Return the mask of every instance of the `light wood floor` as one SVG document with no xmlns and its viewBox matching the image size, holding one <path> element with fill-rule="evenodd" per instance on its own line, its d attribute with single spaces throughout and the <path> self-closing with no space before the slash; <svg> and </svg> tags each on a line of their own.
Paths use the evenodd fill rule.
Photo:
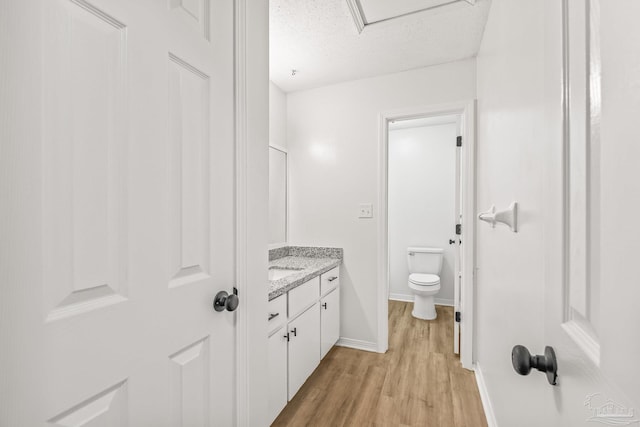
<svg viewBox="0 0 640 427">
<path fill-rule="evenodd" d="M 389 350 L 385 355 L 335 346 L 274 422 L 273 426 L 410 426 L 433 427 L 483 427 L 487 426 L 473 372 L 463 369 L 457 356 L 452 353 L 453 345 L 452 307 L 437 306 L 438 318 L 434 321 L 417 320 L 411 316 L 412 303 L 389 301 Z"/>
</svg>

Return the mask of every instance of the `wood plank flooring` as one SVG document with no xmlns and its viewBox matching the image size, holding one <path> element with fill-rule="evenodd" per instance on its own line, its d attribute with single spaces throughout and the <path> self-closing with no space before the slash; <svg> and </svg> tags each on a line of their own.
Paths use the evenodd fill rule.
<svg viewBox="0 0 640 427">
<path fill-rule="evenodd" d="M 385 355 L 341 347 L 334 347 L 274 422 L 272 426 L 410 426 L 433 427 L 487 427 L 486 421 L 473 372 L 462 368 L 458 356 L 453 354 L 453 311 L 451 307 L 437 306 L 438 318 L 434 321 L 417 320 L 411 316 L 412 303 L 389 301 L 389 350 Z"/>
</svg>

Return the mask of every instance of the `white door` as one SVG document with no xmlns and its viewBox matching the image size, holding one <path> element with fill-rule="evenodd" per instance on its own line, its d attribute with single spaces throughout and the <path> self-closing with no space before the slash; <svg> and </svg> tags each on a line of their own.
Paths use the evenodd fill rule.
<svg viewBox="0 0 640 427">
<path fill-rule="evenodd" d="M 637 303 L 640 299 L 636 268 L 640 234 L 635 227 L 625 228 L 630 213 L 640 209 L 640 178 L 637 167 L 638 149 L 635 119 L 639 114 L 640 78 L 635 72 L 640 64 L 635 47 L 640 41 L 640 33 L 634 19 L 640 12 L 638 2 L 601 2 L 597 0 L 567 1 L 563 23 L 567 35 L 565 52 L 568 69 L 566 81 L 570 95 L 567 101 L 567 158 L 565 170 L 565 227 L 549 239 L 560 248 L 564 234 L 564 266 L 556 261 L 563 256 L 561 250 L 551 252 L 547 260 L 547 270 L 559 278 L 564 274 L 564 288 L 552 280 L 547 285 L 545 297 L 546 313 L 545 332 L 546 344 L 554 347 L 558 358 L 559 384 L 541 395 L 542 403 L 550 410 L 556 426 L 605 425 L 640 425 L 640 369 L 637 364 L 640 343 L 635 332 L 640 324 Z"/>
<path fill-rule="evenodd" d="M 459 312 L 461 316 L 461 284 L 462 278 L 461 255 L 460 245 L 462 244 L 461 235 L 457 235 L 457 225 L 456 228 L 456 233 L 449 243 L 454 245 L 454 311 L 453 328 L 454 334 L 453 338 L 454 346 L 454 354 L 460 354 L 460 322 L 457 317 Z M 456 149 L 455 172 L 455 206 L 454 210 L 455 218 L 455 224 L 462 224 L 462 181 L 461 177 L 462 141 L 462 137 L 461 116 L 456 121 L 457 132 Z"/>
<path fill-rule="evenodd" d="M 3 105 L 3 115 L 20 124 L 31 123 L 34 129 L 5 142 L 14 167 L 5 174 L 13 193 L 31 201 L 12 205 L 2 233 L 12 242 L 23 242 L 3 265 L 3 302 L 12 308 L 4 312 L 17 324 L 3 339 L 3 401 L 0 422 L 3 426 L 232 426 L 235 412 L 235 314 L 212 310 L 214 295 L 221 290 L 231 291 L 235 280 L 233 107 L 233 1 L 163 0 L 136 2 L 125 0 L 36 0 L 15 3 L 5 11 L 14 23 L 4 27 L 3 43 L 22 50 L 7 67 L 21 67 L 32 75 L 33 87 L 11 88 Z"/>
<path fill-rule="evenodd" d="M 636 331 L 640 320 L 637 303 L 640 298 L 636 270 L 640 233 L 636 227 L 624 227 L 640 207 L 640 176 L 637 165 L 640 149 L 637 143 L 637 118 L 640 113 L 640 79 L 635 71 L 640 67 L 637 46 L 640 39 L 640 30 L 635 23 L 640 7 L 635 1 L 601 2 L 597 0 L 568 0 L 561 3 L 549 0 L 544 13 L 549 44 L 545 45 L 555 80 L 548 93 L 543 135 L 559 144 L 549 144 L 543 191 L 546 203 L 537 224 L 544 233 L 544 286 L 530 290 L 544 293 L 539 300 L 517 301 L 524 315 L 510 319 L 507 330 L 518 330 L 519 339 L 511 344 L 526 344 L 532 354 L 544 354 L 546 345 L 552 347 L 557 357 L 557 385 L 549 384 L 546 376 L 534 370 L 528 377 L 510 378 L 492 391 L 499 425 L 554 426 L 640 425 L 640 369 L 636 361 L 640 346 Z M 566 112 L 563 116 L 560 79 L 563 55 L 567 71 L 564 82 L 567 86 Z M 561 51 L 563 27 L 566 31 L 566 50 Z M 534 306 L 540 318 L 525 315 Z M 523 228 L 532 226 L 537 221 L 530 220 Z"/>
</svg>

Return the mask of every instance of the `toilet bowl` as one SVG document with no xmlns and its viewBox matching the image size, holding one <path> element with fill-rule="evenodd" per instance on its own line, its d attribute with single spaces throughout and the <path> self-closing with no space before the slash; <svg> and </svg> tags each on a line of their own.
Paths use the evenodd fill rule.
<svg viewBox="0 0 640 427">
<path fill-rule="evenodd" d="M 435 308 L 434 296 L 440 291 L 440 280 L 439 276 L 431 274 L 424 274 L 414 273 L 409 276 L 409 286 L 414 295 L 414 307 L 412 311 L 412 315 L 417 318 L 427 320 L 431 320 L 436 319 L 437 316 Z"/>
<path fill-rule="evenodd" d="M 434 296 L 440 291 L 440 279 L 439 275 L 441 270 L 443 257 L 443 249 L 439 248 L 417 247 L 408 247 L 407 252 L 409 271 L 408 285 L 414 296 L 414 306 L 411 314 L 418 319 L 431 320 L 436 319 L 437 315 L 435 308 Z"/>
</svg>

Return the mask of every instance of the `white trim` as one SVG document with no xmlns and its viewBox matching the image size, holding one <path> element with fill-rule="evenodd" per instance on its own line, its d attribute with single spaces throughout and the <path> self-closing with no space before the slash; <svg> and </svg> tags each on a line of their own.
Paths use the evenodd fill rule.
<svg viewBox="0 0 640 427">
<path fill-rule="evenodd" d="M 571 320 L 560 325 L 567 334 L 596 366 L 600 367 L 600 343 L 584 329 L 586 329 L 579 321 Z"/>
<path fill-rule="evenodd" d="M 288 150 L 287 149 L 283 147 L 273 143 L 269 143 L 269 147 L 272 148 L 273 148 L 286 154 L 288 154 Z"/>
<path fill-rule="evenodd" d="M 414 302 L 413 295 L 403 294 L 399 293 L 390 293 L 388 299 L 390 300 L 404 302 Z M 446 306 L 454 307 L 454 303 L 453 299 L 434 298 L 435 305 Z"/>
<path fill-rule="evenodd" d="M 354 21 L 355 26 L 358 31 L 358 33 L 362 33 L 366 25 L 364 17 L 361 9 L 358 0 L 346 0 L 348 6 Z"/>
<path fill-rule="evenodd" d="M 243 294 L 247 289 L 247 196 L 247 89 L 246 56 L 247 52 L 246 5 L 246 0 L 234 0 L 234 70 L 235 126 L 235 151 L 236 173 L 235 193 L 236 213 L 236 286 Z M 249 323 L 248 310 L 239 309 L 236 314 L 236 357 L 237 361 L 236 372 L 236 426 L 248 426 L 248 421 L 247 413 L 250 408 L 249 399 L 249 391 L 248 328 Z"/>
<path fill-rule="evenodd" d="M 475 282 L 475 216 L 476 208 L 475 163 L 475 100 L 447 104 L 426 106 L 381 113 L 379 119 L 378 205 L 379 209 L 378 238 L 378 303 L 377 342 L 378 352 L 384 353 L 388 348 L 388 308 L 389 288 L 388 219 L 388 125 L 391 120 L 403 120 L 434 116 L 458 114 L 463 118 L 463 141 L 462 154 L 465 167 L 463 171 L 463 187 L 465 191 L 463 198 L 462 241 L 464 242 L 462 250 L 462 268 L 463 282 L 461 286 L 461 304 L 462 320 L 460 325 L 462 331 L 461 342 L 463 343 L 460 355 L 462 366 L 468 369 L 473 368 L 475 346 L 474 342 L 475 330 L 474 314 L 475 300 L 474 292 Z"/>
<path fill-rule="evenodd" d="M 386 18 L 371 22 L 367 22 L 359 0 L 346 0 L 346 2 L 353 18 L 358 33 L 362 33 L 365 27 L 371 25 L 388 21 L 427 11 L 461 1 L 463 1 L 471 5 L 475 5 L 477 0 L 451 0 L 450 2 L 431 6 L 406 13 Z"/>
<path fill-rule="evenodd" d="M 435 305 L 446 306 L 454 307 L 454 300 L 452 299 L 434 298 Z"/>
<path fill-rule="evenodd" d="M 336 344 L 338 346 L 350 348 L 360 350 L 371 352 L 378 352 L 378 345 L 374 342 L 360 340 L 340 337 Z"/>
<path fill-rule="evenodd" d="M 409 295 L 397 293 L 390 293 L 388 298 L 389 300 L 405 302 L 414 302 L 413 295 Z"/>
<path fill-rule="evenodd" d="M 289 195 L 290 189 L 290 178 L 289 155 L 288 150 L 285 148 L 276 144 L 269 143 L 269 148 L 272 148 L 285 154 L 286 179 L 285 186 L 285 205 L 286 203 L 285 212 L 285 241 L 283 242 L 269 244 L 268 247 L 269 250 L 274 249 L 285 247 L 289 245 L 288 241 L 290 233 L 289 225 L 290 211 Z"/>
<path fill-rule="evenodd" d="M 476 243 L 476 149 L 476 101 L 472 100 L 464 109 L 463 120 L 464 131 L 462 149 L 462 160 L 465 167 L 462 171 L 463 182 L 462 186 L 463 192 L 462 199 L 462 249 L 461 270 L 462 276 L 460 288 L 461 292 L 460 311 L 462 315 L 460 324 L 461 332 L 460 342 L 461 346 L 460 359 L 463 367 L 471 370 L 475 362 L 475 289 Z"/>
<path fill-rule="evenodd" d="M 483 373 L 478 363 L 476 363 L 474 367 L 474 371 L 476 380 L 481 400 L 485 414 L 488 427 L 498 427 L 498 426 L 493 408 L 486 384 L 484 378 Z"/>
<path fill-rule="evenodd" d="M 390 291 L 389 284 L 388 221 L 388 182 L 387 178 L 388 168 L 388 126 L 390 119 L 388 115 L 380 114 L 379 119 L 379 142 L 378 150 L 379 154 L 378 177 L 378 203 L 379 209 L 378 236 L 378 276 L 377 343 L 377 351 L 384 354 L 388 348 L 388 299 Z"/>
</svg>

